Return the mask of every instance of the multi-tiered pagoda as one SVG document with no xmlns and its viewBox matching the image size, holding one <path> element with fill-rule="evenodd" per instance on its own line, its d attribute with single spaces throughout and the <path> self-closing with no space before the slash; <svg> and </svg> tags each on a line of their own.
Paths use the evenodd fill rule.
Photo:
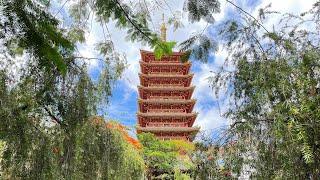
<svg viewBox="0 0 320 180">
<path fill-rule="evenodd" d="M 180 59 L 183 54 L 184 53 L 176 52 L 169 56 L 165 56 L 158 60 L 155 57 L 154 53 L 152 52 L 141 50 L 141 59 L 140 63 L 141 71 L 139 75 L 140 81 L 140 86 L 138 86 L 139 96 L 138 103 L 139 109 L 137 115 L 138 122 L 137 133 L 148 132 L 155 134 L 160 139 L 166 140 L 169 139 L 183 139 L 192 141 L 195 135 L 200 129 L 196 127 L 192 127 L 198 114 L 192 111 L 195 104 L 196 100 L 191 98 L 195 87 L 190 85 L 194 74 L 190 74 L 191 62 L 182 63 Z M 161 29 L 161 34 L 162 40 L 165 40 L 165 26 L 163 25 Z"/>
</svg>

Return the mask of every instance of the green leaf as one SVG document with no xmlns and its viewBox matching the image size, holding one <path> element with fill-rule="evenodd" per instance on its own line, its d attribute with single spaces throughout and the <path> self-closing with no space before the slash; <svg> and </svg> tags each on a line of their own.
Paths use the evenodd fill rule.
<svg viewBox="0 0 320 180">
<path fill-rule="evenodd" d="M 292 51 L 295 50 L 294 44 L 289 40 L 285 40 L 284 44 L 285 48 Z"/>
<path fill-rule="evenodd" d="M 229 31 L 232 32 L 236 31 L 238 29 L 238 25 L 237 22 L 233 21 L 232 21 L 229 27 Z"/>
<path fill-rule="evenodd" d="M 173 49 L 176 44 L 176 42 L 169 42 L 157 41 L 159 42 L 155 45 L 154 50 L 155 57 L 158 61 L 159 60 L 163 57 L 161 56 L 167 55 L 171 55 L 173 51 Z"/>
<path fill-rule="evenodd" d="M 303 143 L 302 150 L 301 150 L 303 154 L 303 157 L 306 162 L 307 163 L 309 164 L 313 162 L 313 155 L 311 151 L 311 147 L 306 143 Z"/>
<path fill-rule="evenodd" d="M 85 35 L 85 31 L 83 29 L 76 27 L 78 28 L 72 28 L 68 33 L 68 38 L 69 38 L 71 42 L 75 43 L 76 42 L 84 43 L 86 39 L 85 38 L 84 33 Z"/>
<path fill-rule="evenodd" d="M 268 32 L 270 33 L 266 33 L 265 35 L 276 42 L 278 42 L 281 38 L 274 32 Z"/>
<path fill-rule="evenodd" d="M 189 59 L 192 52 L 191 50 L 187 50 L 181 57 L 181 62 L 187 62 Z"/>
</svg>

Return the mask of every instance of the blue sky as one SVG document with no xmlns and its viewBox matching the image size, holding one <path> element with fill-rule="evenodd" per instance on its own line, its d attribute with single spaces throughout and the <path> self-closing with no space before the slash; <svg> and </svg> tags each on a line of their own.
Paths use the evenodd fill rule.
<svg viewBox="0 0 320 180">
<path fill-rule="evenodd" d="M 137 86 L 139 82 L 138 74 L 140 70 L 138 62 L 140 58 L 139 49 L 151 50 L 145 46 L 138 42 L 129 42 L 125 40 L 126 31 L 115 28 L 114 23 L 110 21 L 107 25 L 111 35 L 111 39 L 115 44 L 115 48 L 121 53 L 126 55 L 128 63 L 128 67 L 125 71 L 121 79 L 117 81 L 114 87 L 108 108 L 101 112 L 106 118 L 116 120 L 132 128 L 132 133 L 134 133 L 134 127 L 136 124 L 137 100 L 138 96 L 137 91 Z M 229 124 L 228 120 L 221 116 L 228 108 L 227 103 L 228 99 L 224 95 L 223 90 L 220 94 L 219 98 L 215 97 L 211 89 L 207 78 L 212 75 L 210 72 L 216 70 L 223 65 L 224 60 L 228 53 L 220 47 L 217 53 L 210 55 L 208 63 L 204 64 L 196 60 L 192 59 L 193 64 L 191 70 L 195 75 L 192 84 L 196 86 L 193 96 L 197 101 L 194 111 L 199 112 L 199 116 L 196 120 L 195 124 L 201 127 L 202 130 L 207 130 L 218 129 L 221 127 L 225 127 Z M 188 15 L 182 12 L 184 0 L 166 1 L 172 10 L 171 12 L 167 5 L 163 4 L 162 8 L 157 10 L 154 6 L 153 0 L 147 0 L 150 10 L 152 10 L 152 20 L 155 26 L 153 30 L 157 32 L 160 25 L 162 12 L 166 17 L 171 16 L 172 12 L 181 16 L 184 27 L 174 32 L 172 27 L 168 26 L 167 39 L 170 41 L 182 42 L 192 35 L 193 33 L 200 32 L 206 27 L 207 23 L 201 20 L 199 23 L 190 24 L 187 20 Z M 266 6 L 271 3 L 273 10 L 284 12 L 300 13 L 310 8 L 315 1 L 313 0 L 254 0 L 233 1 L 239 6 L 256 16 L 258 13 L 258 9 Z M 79 45 L 78 48 L 82 56 L 89 57 L 96 57 L 100 55 L 94 50 L 95 45 L 103 36 L 102 30 L 99 23 L 93 22 L 86 34 L 86 43 Z M 217 40 L 215 29 L 217 25 L 225 20 L 234 19 L 238 19 L 239 13 L 234 7 L 221 0 L 221 13 L 214 15 L 216 23 L 208 27 L 205 32 L 212 38 Z M 101 69 L 97 61 L 92 60 L 87 62 L 89 65 L 89 72 L 93 78 L 99 75 Z M 272 18 L 264 25 L 270 29 L 276 26 L 278 18 Z M 64 10 L 57 16 L 62 18 L 65 14 Z M 58 11 L 59 8 L 54 8 L 53 12 Z M 163 0 L 158 0 L 158 2 L 163 2 Z"/>
</svg>

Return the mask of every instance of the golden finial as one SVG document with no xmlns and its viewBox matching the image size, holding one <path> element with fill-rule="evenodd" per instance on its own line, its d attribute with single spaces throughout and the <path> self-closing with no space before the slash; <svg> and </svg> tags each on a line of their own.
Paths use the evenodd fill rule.
<svg viewBox="0 0 320 180">
<path fill-rule="evenodd" d="M 162 22 L 163 20 L 160 30 L 161 32 L 160 36 L 161 40 L 165 42 L 166 40 L 166 29 L 167 31 L 166 26 L 164 20 L 164 14 L 162 14 Z"/>
</svg>

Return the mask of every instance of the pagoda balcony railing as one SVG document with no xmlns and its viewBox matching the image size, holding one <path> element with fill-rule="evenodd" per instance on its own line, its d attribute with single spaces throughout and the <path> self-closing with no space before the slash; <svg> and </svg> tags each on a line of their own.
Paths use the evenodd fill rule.
<svg viewBox="0 0 320 180">
<path fill-rule="evenodd" d="M 193 89 L 196 87 L 194 86 L 190 86 L 186 87 L 182 86 L 184 87 L 178 86 L 179 87 L 175 86 L 170 86 L 172 85 L 166 86 L 159 86 L 161 85 L 157 86 L 147 87 L 139 85 L 138 87 L 141 88 L 153 89 L 157 89 L 161 88 L 161 90 L 164 89 L 180 90 L 186 90 Z"/>
<path fill-rule="evenodd" d="M 149 59 L 148 61 L 144 61 L 140 59 L 139 62 L 140 64 L 152 66 L 152 65 L 159 66 L 159 65 L 162 66 L 160 65 L 165 66 L 178 66 L 183 67 L 181 66 L 191 65 L 191 62 L 190 61 L 183 63 L 180 61 L 172 60 L 174 61 L 161 61 Z"/>
<path fill-rule="evenodd" d="M 147 85 L 149 86 L 147 87 L 180 87 L 185 85 L 181 83 L 182 84 L 178 83 L 180 84 L 155 84 L 151 83 Z"/>
<path fill-rule="evenodd" d="M 153 112 L 148 113 L 144 113 L 138 112 L 138 114 L 145 116 L 149 116 L 147 117 L 154 116 L 176 116 L 174 117 L 181 116 L 195 116 L 199 114 L 197 112 L 185 113 L 186 112 L 182 113 L 176 113 L 172 112 L 174 113 L 163 112 L 159 112 L 151 113 Z"/>
<path fill-rule="evenodd" d="M 160 64 L 161 62 L 161 64 L 166 63 L 177 63 L 181 62 L 179 59 L 175 60 L 152 60 L 154 59 L 147 61 L 150 63 Z"/>
<path fill-rule="evenodd" d="M 188 127 L 188 124 L 186 123 L 147 123 L 147 127 Z"/>
<path fill-rule="evenodd" d="M 179 132 L 181 133 L 185 132 L 186 133 L 195 132 L 199 131 L 200 128 L 196 126 L 197 127 L 152 127 L 146 126 L 148 127 L 142 127 L 138 126 L 137 129 L 138 131 L 151 132 L 161 132 L 163 133 L 168 132 L 172 133 L 175 132 Z"/>
<path fill-rule="evenodd" d="M 162 113 L 166 112 L 171 113 L 188 113 L 183 109 L 150 109 L 152 110 L 148 110 L 147 112 L 152 113 Z"/>
<path fill-rule="evenodd" d="M 154 65 L 159 66 L 157 65 L 169 66 L 167 65 L 172 66 L 181 66 L 179 67 L 189 65 L 190 67 L 191 63 L 192 62 L 188 61 L 183 63 L 179 60 L 173 61 L 167 61 L 151 60 L 149 58 L 149 62 L 148 60 L 147 62 L 142 60 L 141 58 L 139 61 L 140 64 L 149 65 L 149 66 L 152 65 L 150 66 Z"/>
<path fill-rule="evenodd" d="M 161 72 L 150 72 L 147 74 L 156 75 L 160 74 L 163 75 L 183 75 L 186 73 L 182 72 L 177 71 L 179 72 L 175 71 L 169 72 L 165 71 L 167 72 L 163 72 L 159 71 Z"/>
<path fill-rule="evenodd" d="M 148 99 L 158 99 L 163 100 L 178 99 L 185 99 L 184 96 L 149 96 Z"/>
</svg>

